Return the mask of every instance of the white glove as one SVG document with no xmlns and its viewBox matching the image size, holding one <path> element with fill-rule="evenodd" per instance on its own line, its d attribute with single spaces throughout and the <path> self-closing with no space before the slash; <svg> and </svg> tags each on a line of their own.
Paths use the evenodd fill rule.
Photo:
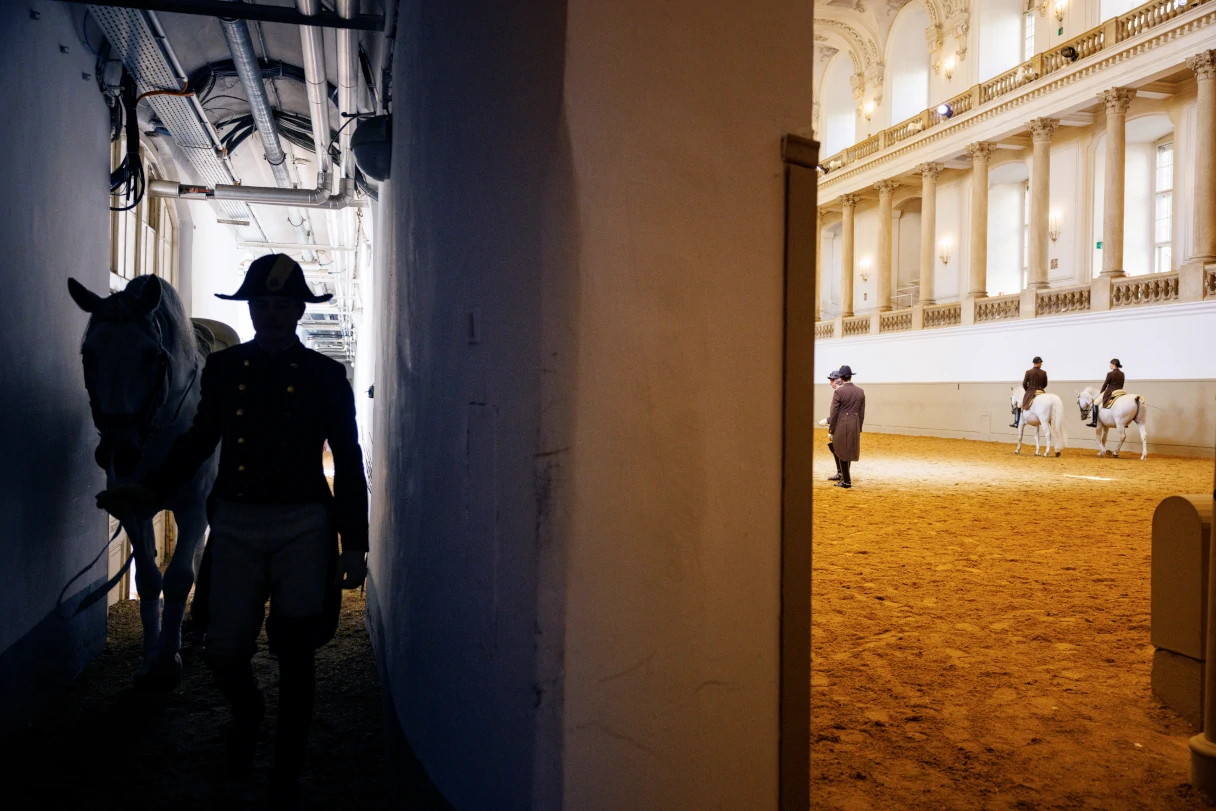
<svg viewBox="0 0 1216 811">
<path fill-rule="evenodd" d="M 826 417 L 817 422 L 817 424 L 821 427 L 827 427 L 828 422 Z"/>
</svg>

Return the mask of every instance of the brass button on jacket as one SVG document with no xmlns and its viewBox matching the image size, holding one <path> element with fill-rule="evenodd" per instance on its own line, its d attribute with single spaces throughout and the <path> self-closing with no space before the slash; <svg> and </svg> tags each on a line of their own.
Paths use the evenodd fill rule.
<svg viewBox="0 0 1216 811">
<path fill-rule="evenodd" d="M 251 341 L 210 355 L 201 376 L 202 395 L 192 428 L 180 437 L 163 465 L 142 481 L 163 498 L 191 477 L 221 442 L 220 468 L 212 493 L 219 499 L 254 504 L 298 504 L 322 501 L 329 504 L 345 549 L 367 549 L 367 488 L 356 424 L 353 394 L 341 364 L 297 343 L 272 357 Z M 322 468 L 322 453 L 327 441 L 334 457 L 334 489 L 332 497 Z"/>
</svg>

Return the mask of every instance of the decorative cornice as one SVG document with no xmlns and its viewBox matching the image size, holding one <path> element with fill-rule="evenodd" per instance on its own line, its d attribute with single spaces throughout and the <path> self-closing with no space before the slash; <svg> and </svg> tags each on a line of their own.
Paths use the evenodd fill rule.
<svg viewBox="0 0 1216 811">
<path fill-rule="evenodd" d="M 874 189 L 878 191 L 880 198 L 884 197 L 888 198 L 892 197 L 894 192 L 900 185 L 896 180 L 882 180 L 874 183 Z"/>
<path fill-rule="evenodd" d="M 1110 68 L 1132 64 L 1145 66 L 1141 71 L 1133 71 L 1123 81 L 1133 81 L 1159 71 L 1159 61 L 1139 58 L 1160 48 L 1179 49 L 1176 43 L 1191 35 L 1206 31 L 1216 24 L 1216 3 L 1206 3 L 1198 8 L 1186 11 L 1170 23 L 1104 49 L 1094 57 L 1044 77 L 1037 77 L 1020 85 L 1016 91 L 984 103 L 975 110 L 928 129 L 924 133 L 900 142 L 892 148 L 880 151 L 877 155 L 845 166 L 822 178 L 819 185 L 821 190 L 829 190 L 889 163 L 899 161 L 921 152 L 933 144 L 953 138 L 969 128 L 998 119 L 1016 109 L 1048 97 L 1055 98 L 1070 86 L 1087 80 Z M 1170 60 L 1186 61 L 1184 55 L 1170 52 Z M 1083 103 L 1083 97 L 1072 97 L 1060 103 Z M 909 169 L 899 169 L 894 173 L 901 173 Z"/>
<path fill-rule="evenodd" d="M 997 148 L 996 144 L 988 142 L 977 142 L 966 145 L 966 150 L 971 157 L 974 163 L 986 163 Z"/>
<path fill-rule="evenodd" d="M 1136 97 L 1136 90 L 1127 88 L 1114 88 L 1097 93 L 1098 99 L 1104 104 L 1107 115 L 1125 115 L 1128 111 L 1131 101 Z"/>
<path fill-rule="evenodd" d="M 1198 80 L 1203 80 L 1216 78 L 1216 50 L 1206 50 L 1186 60 L 1187 67 L 1194 72 Z"/>
<path fill-rule="evenodd" d="M 1027 126 L 1032 135 L 1033 142 L 1038 143 L 1049 143 L 1060 124 L 1059 119 L 1043 117 L 1034 119 L 1027 122 Z"/>
<path fill-rule="evenodd" d="M 922 180 L 929 181 L 934 181 L 940 174 L 944 168 L 943 164 L 934 162 L 926 162 L 915 167 L 914 171 L 922 177 Z"/>
</svg>

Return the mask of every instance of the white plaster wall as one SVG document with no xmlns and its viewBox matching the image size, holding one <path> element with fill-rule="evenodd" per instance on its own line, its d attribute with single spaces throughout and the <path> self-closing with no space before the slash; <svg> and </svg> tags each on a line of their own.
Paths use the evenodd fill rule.
<svg viewBox="0 0 1216 811">
<path fill-rule="evenodd" d="M 920 3 L 908 3 L 898 14 L 892 25 L 889 35 L 886 53 L 886 89 L 884 93 L 884 106 L 888 107 L 888 125 L 897 124 L 927 108 L 929 101 L 929 80 L 930 74 L 929 53 L 924 33 L 929 25 L 928 15 Z"/>
<path fill-rule="evenodd" d="M 1019 382 L 1032 357 L 1041 355 L 1050 378 L 1102 381 L 1112 356 L 1119 357 L 1130 380 L 1149 377 L 1159 380 L 1216 380 L 1216 356 L 1209 352 L 1185 351 L 1179 348 L 1206 346 L 1216 329 L 1216 305 L 1206 302 L 1012 321 L 994 324 L 817 342 L 815 357 L 816 369 L 831 369 L 847 363 L 857 371 L 857 383 L 920 382 L 987 382 L 1007 380 Z"/>
<path fill-rule="evenodd" d="M 978 10 L 978 53 L 975 58 L 978 64 L 978 81 L 983 82 L 1023 62 L 1023 10 L 1026 4 L 1020 0 L 983 0 L 973 14 Z"/>
<path fill-rule="evenodd" d="M 823 82 L 823 94 L 820 100 L 820 129 L 823 141 L 822 155 L 826 157 L 834 154 L 856 142 L 857 138 L 857 124 L 856 103 L 852 95 L 850 80 L 852 73 L 852 64 L 848 53 L 841 51 L 831 58 L 825 71 Z"/>
<path fill-rule="evenodd" d="M 1088 255 L 1081 257 L 1081 228 L 1084 222 L 1081 214 L 1084 210 L 1082 203 L 1084 170 L 1080 146 L 1075 142 L 1055 147 L 1051 151 L 1050 203 L 1049 210 L 1059 213 L 1061 229 L 1060 236 L 1055 242 L 1049 241 L 1049 258 L 1048 281 L 1054 285 L 1066 285 L 1075 283 L 1082 278 L 1088 279 Z M 1058 260 L 1056 269 L 1049 268 L 1051 259 Z"/>
<path fill-rule="evenodd" d="M 1021 290 L 1024 228 L 1024 186 L 1021 182 L 994 185 L 989 188 L 989 204 L 987 270 L 987 289 L 990 296 L 1016 293 Z"/>
<path fill-rule="evenodd" d="M 569 5 L 565 98 L 579 206 L 578 373 L 569 568 L 565 672 L 565 808 L 587 811 L 777 808 L 777 692 L 780 529 L 784 183 L 779 151 L 781 135 L 804 125 L 810 115 L 811 4 L 798 0 L 765 0 L 743 9 L 735 0 L 683 0 L 679 2 L 572 0 Z"/>
<path fill-rule="evenodd" d="M 877 251 L 878 219 L 876 203 L 871 200 L 858 205 L 855 217 L 855 242 L 854 295 L 853 310 L 855 314 L 872 311 L 876 306 L 876 294 L 878 258 Z M 862 281 L 862 272 L 867 272 L 868 280 Z"/>
<path fill-rule="evenodd" d="M 1124 269 L 1128 275 L 1141 275 L 1153 272 L 1153 229 L 1154 225 L 1153 198 L 1153 177 L 1155 169 L 1155 144 L 1135 143 L 1126 146 L 1124 228 Z M 1095 265 L 1095 275 L 1101 270 L 1101 265 Z"/>
<path fill-rule="evenodd" d="M 898 269 L 893 286 L 896 289 L 910 285 L 919 279 L 919 261 L 921 216 L 919 211 L 902 212 L 898 222 L 897 256 L 898 260 L 894 267 Z"/>
<path fill-rule="evenodd" d="M 969 194 L 970 180 L 967 174 L 959 174 L 939 184 L 937 192 L 937 214 L 935 247 L 935 299 L 940 302 L 959 298 L 964 293 L 969 271 Z M 941 245 L 944 240 L 949 240 L 951 246 L 948 263 L 941 260 Z"/>
</svg>

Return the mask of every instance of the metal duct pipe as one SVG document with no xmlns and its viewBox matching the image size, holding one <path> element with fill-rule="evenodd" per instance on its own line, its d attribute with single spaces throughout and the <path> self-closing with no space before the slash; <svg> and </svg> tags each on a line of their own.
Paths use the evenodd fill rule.
<svg viewBox="0 0 1216 811">
<path fill-rule="evenodd" d="M 312 26 L 300 26 L 302 54 L 313 139 L 318 171 L 328 173 L 330 169 L 329 142 L 329 103 L 322 34 L 322 29 Z M 297 10 L 301 13 L 313 17 L 320 11 L 319 0 L 297 0 Z"/>
<path fill-rule="evenodd" d="M 277 127 L 261 75 L 261 69 L 255 54 L 247 22 L 244 20 L 221 18 L 220 22 L 239 78 L 246 95 L 254 122 L 263 145 L 266 159 L 270 165 L 276 185 L 284 189 L 294 188 Z M 287 218 L 295 231 L 299 242 L 312 242 L 311 229 L 307 226 L 305 214 L 297 209 L 288 209 Z M 315 261 L 315 253 L 306 250 L 304 256 L 307 261 Z"/>
<path fill-rule="evenodd" d="M 353 180 L 342 180 L 341 194 L 331 195 L 327 188 L 311 189 L 286 189 L 274 187 L 259 187 L 228 185 L 207 186 L 182 184 L 172 180 L 155 180 L 148 183 L 148 196 L 174 198 L 190 200 L 238 200 L 248 203 L 322 209 L 341 209 L 349 207 L 367 207 L 369 200 L 356 198 Z"/>
<path fill-rule="evenodd" d="M 336 32 L 337 42 L 338 106 L 341 113 L 341 130 L 339 141 L 342 176 L 348 178 L 354 178 L 354 162 L 350 147 L 351 137 L 353 133 L 350 117 L 357 113 L 358 71 L 358 52 L 356 36 L 354 30 L 341 30 Z M 351 19 L 355 16 L 357 0 L 337 0 L 337 13 L 341 19 Z"/>
</svg>

